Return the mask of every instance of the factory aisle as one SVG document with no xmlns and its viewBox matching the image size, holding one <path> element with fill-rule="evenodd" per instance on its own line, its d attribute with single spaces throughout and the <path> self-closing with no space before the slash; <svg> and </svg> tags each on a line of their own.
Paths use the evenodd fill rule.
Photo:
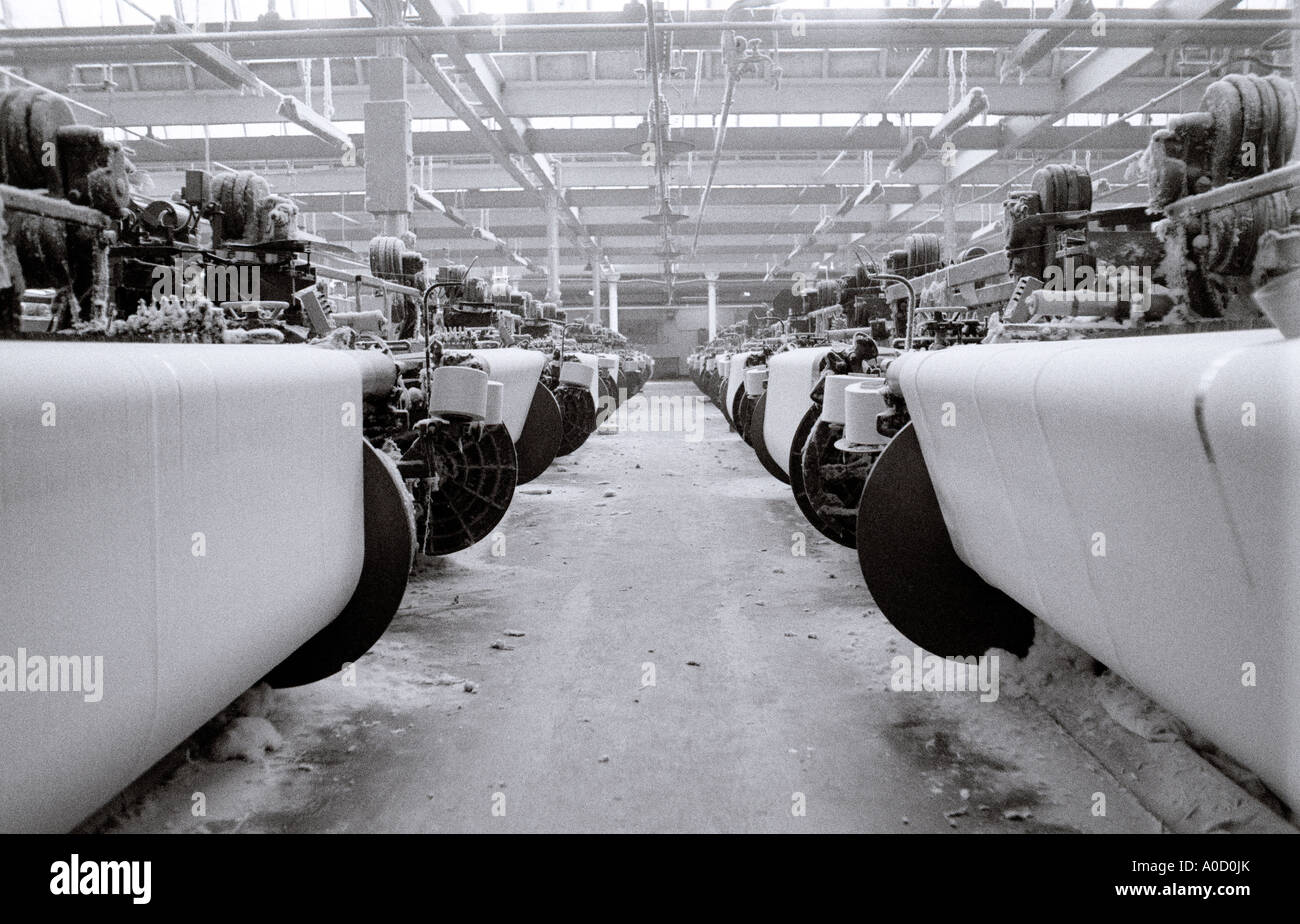
<svg viewBox="0 0 1300 924">
<path fill-rule="evenodd" d="M 1157 831 L 1160 825 L 1045 715 L 1013 691 L 1014 658 L 1003 656 L 1000 697 L 982 704 L 977 693 L 892 692 L 891 659 L 914 651 L 870 605 L 853 552 L 822 539 L 805 524 L 792 498 L 687 381 L 650 384 L 646 398 L 679 400 L 703 416 L 677 415 L 689 431 L 649 432 L 634 413 L 619 433 L 599 434 L 523 490 L 494 538 L 420 570 L 388 635 L 357 665 L 354 686 L 337 679 L 275 695 L 268 716 L 285 741 L 263 761 L 214 763 L 199 756 L 145 788 L 143 800 L 114 816 L 104 827 L 129 831 L 778 831 L 782 832 Z M 1092 812 L 1096 792 L 1109 794 L 1105 816 Z M 203 793 L 204 814 L 195 814 L 195 793 Z"/>
</svg>

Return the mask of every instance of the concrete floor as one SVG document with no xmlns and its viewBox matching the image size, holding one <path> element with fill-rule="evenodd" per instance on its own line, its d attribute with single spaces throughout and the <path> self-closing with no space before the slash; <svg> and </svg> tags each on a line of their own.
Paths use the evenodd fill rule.
<svg viewBox="0 0 1300 924">
<path fill-rule="evenodd" d="M 853 552 L 822 539 L 804 522 L 787 487 L 772 479 L 711 405 L 702 418 L 703 433 L 625 431 L 596 436 L 519 493 L 495 540 L 421 567 L 387 636 L 358 664 L 355 686 L 334 680 L 276 694 L 270 715 L 285 744 L 262 761 L 211 763 L 193 746 L 191 759 L 100 826 L 118 831 L 473 832 L 601 831 L 884 832 L 1158 831 L 1161 824 L 1027 697 L 1014 695 L 1016 659 L 1003 654 L 1001 697 L 983 704 L 976 693 L 891 692 L 891 658 L 914 650 L 870 604 Z M 646 395 L 696 400 L 690 382 L 651 383 Z M 195 814 L 195 793 L 203 793 L 204 814 Z M 802 534 L 807 554 L 792 554 Z"/>
</svg>

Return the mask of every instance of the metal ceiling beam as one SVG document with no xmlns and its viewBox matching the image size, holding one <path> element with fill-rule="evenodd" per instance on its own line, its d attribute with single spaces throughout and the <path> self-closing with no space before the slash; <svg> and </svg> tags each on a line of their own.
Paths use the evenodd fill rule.
<svg viewBox="0 0 1300 924">
<path fill-rule="evenodd" d="M 810 157 L 821 152 L 836 152 L 846 143 L 850 152 L 873 151 L 884 161 L 900 151 L 898 128 L 871 128 L 855 131 L 852 142 L 845 142 L 843 128 L 732 128 L 728 133 L 728 148 L 722 164 L 736 163 L 738 154 L 793 154 Z M 609 155 L 615 163 L 640 164 L 639 158 L 624 153 L 623 149 L 637 134 L 630 130 L 606 129 L 542 129 L 529 132 L 535 154 Z M 210 139 L 212 154 L 226 160 L 307 161 L 321 153 L 300 136 L 260 136 Z M 499 134 L 489 128 L 470 127 L 468 132 L 412 132 L 414 155 L 450 158 L 491 153 L 483 147 L 491 139 L 499 145 Z M 972 126 L 961 129 L 951 137 L 959 149 L 996 151 L 1007 135 L 1000 126 Z M 1119 124 L 1094 146 L 1096 150 L 1127 152 L 1146 143 L 1151 128 Z M 1036 135 L 1036 146 L 1046 149 L 1070 146 L 1073 140 L 1096 130 L 1096 126 L 1049 126 L 1042 127 Z M 159 162 L 201 156 L 203 139 L 169 139 L 172 153 L 162 150 L 141 157 L 142 162 Z M 706 129 L 676 131 L 673 138 L 691 141 L 710 138 Z M 502 165 L 516 179 L 520 157 L 507 149 L 498 161 L 509 155 L 514 170 Z M 538 179 L 531 185 L 549 190 L 555 187 L 553 178 L 544 182 Z M 354 142 L 363 142 L 363 134 L 352 135 Z M 697 160 L 694 172 L 702 172 Z"/>
<path fill-rule="evenodd" d="M 226 50 L 235 60 L 370 55 L 375 37 L 407 37 L 400 27 L 377 27 L 364 20 L 293 20 L 291 26 L 268 30 L 253 22 L 235 22 L 227 32 L 222 23 L 210 23 L 192 36 L 155 36 L 133 27 L 80 27 L 51 29 L 5 30 L 0 40 L 0 55 L 12 52 L 8 65 L 47 64 L 55 60 L 91 63 L 145 63 L 169 60 L 159 49 L 170 47 L 169 40 L 199 44 L 217 41 L 230 44 Z M 798 36 L 790 29 L 789 10 L 780 26 L 782 50 L 950 47 L 1011 47 L 1034 31 L 1073 31 L 1077 24 L 1030 18 L 1030 11 L 998 9 L 991 16 L 967 9 L 962 17 L 932 21 L 923 9 L 806 10 Z M 416 36 L 456 36 L 467 54 L 562 52 L 586 54 L 603 49 L 634 49 L 640 45 L 639 23 L 630 23 L 619 13 L 507 15 L 503 21 L 489 15 L 459 17 L 455 26 L 417 28 Z M 1089 36 L 1088 46 L 1145 48 L 1166 43 L 1180 32 L 1213 33 L 1217 43 L 1234 42 L 1257 45 L 1278 31 L 1300 28 L 1274 10 L 1242 10 L 1212 19 L 1151 10 L 1108 10 L 1106 35 Z M 691 21 L 665 24 L 674 34 L 674 45 L 684 49 L 715 50 L 724 27 L 718 11 L 693 12 Z M 772 29 L 771 23 L 756 20 L 745 27 L 755 33 Z"/>
<path fill-rule="evenodd" d="M 854 197 L 858 189 L 832 186 L 807 187 L 801 198 L 798 186 L 752 188 L 727 188 L 715 190 L 715 207 L 720 215 L 751 215 L 755 206 L 797 205 L 801 208 L 816 209 L 822 205 L 842 205 L 846 198 Z M 523 191 L 429 190 L 430 194 L 444 200 L 454 198 L 461 209 L 492 209 L 496 220 L 516 214 L 536 214 L 534 196 Z M 567 191 L 577 205 L 585 210 L 592 225 L 599 224 L 607 213 L 629 214 L 642 211 L 646 197 L 645 190 L 625 189 L 571 189 Z M 363 192 L 300 192 L 292 194 L 303 209 L 356 212 L 364 211 Z M 919 194 L 914 186 L 893 185 L 884 187 L 878 203 L 898 203 L 913 201 Z M 699 187 L 686 187 L 681 190 L 687 196 L 699 193 Z"/>
<path fill-rule="evenodd" d="M 26 76 L 98 109 L 111 104 L 116 125 L 213 125 L 276 121 L 275 100 L 256 98 L 221 89 L 189 91 L 184 84 L 182 65 L 176 64 L 175 88 L 134 91 L 121 89 L 110 92 L 68 89 L 67 68 L 29 68 Z M 501 97 L 501 104 L 518 117 L 547 116 L 641 116 L 638 107 L 644 108 L 645 87 L 640 81 L 602 78 L 597 81 L 512 81 Z M 790 116 L 855 110 L 864 101 L 879 99 L 890 83 L 889 78 L 792 78 L 787 74 L 782 81 L 783 92 L 777 99 L 767 94 L 743 94 L 733 102 L 733 114 L 740 116 L 777 110 Z M 1023 84 L 1011 83 L 988 90 L 999 115 L 1040 114 L 1056 106 L 1060 87 L 1060 77 L 1030 75 Z M 1132 76 L 1103 97 L 1085 100 L 1073 112 L 1124 112 L 1176 84 L 1179 76 Z M 890 112 L 940 112 L 940 101 L 946 100 L 947 78 L 914 77 L 891 106 Z M 334 85 L 335 122 L 362 121 L 368 86 Z M 455 112 L 434 94 L 421 94 L 411 102 L 412 118 L 456 118 Z M 704 112 L 715 111 L 720 101 L 721 83 L 703 83 L 697 106 Z M 986 88 L 996 81 L 996 75 L 970 73 L 971 82 L 986 80 Z M 298 86 L 268 81 L 271 85 L 289 92 Z"/>
<path fill-rule="evenodd" d="M 835 185 L 846 188 L 861 184 L 861 165 L 843 162 L 826 171 L 830 161 L 824 158 L 809 159 L 724 161 L 719 170 L 717 192 L 726 195 L 728 189 L 752 187 L 795 188 L 796 198 L 782 201 L 797 202 L 797 191 L 807 185 L 810 172 L 824 173 L 817 185 Z M 243 162 L 264 175 L 278 191 L 291 196 L 301 192 L 348 193 L 365 187 L 361 168 L 324 167 L 316 170 L 300 164 L 287 168 L 284 159 L 267 157 Z M 626 187 L 643 196 L 647 207 L 651 201 L 643 165 L 602 160 L 564 163 L 568 188 Z M 494 162 L 440 164 L 437 169 L 438 185 L 445 189 L 503 191 L 528 189 L 504 173 Z M 137 154 L 137 165 L 150 172 L 159 188 L 179 189 L 183 182 L 183 169 L 201 163 L 201 158 L 183 158 L 172 153 L 173 161 L 140 161 Z M 994 158 L 968 174 L 964 184 L 998 186 L 1010 173 L 1023 168 L 1031 159 Z M 902 181 L 889 180 L 886 189 L 896 186 L 936 187 L 944 181 L 944 168 L 933 158 L 914 166 Z M 704 177 L 698 172 L 694 179 L 685 175 L 682 180 L 697 190 Z M 957 152 L 958 163 L 968 156 L 978 156 L 984 152 Z M 1104 148 L 1093 148 L 1095 164 Z M 1131 154 L 1131 148 L 1118 153 Z"/>
</svg>

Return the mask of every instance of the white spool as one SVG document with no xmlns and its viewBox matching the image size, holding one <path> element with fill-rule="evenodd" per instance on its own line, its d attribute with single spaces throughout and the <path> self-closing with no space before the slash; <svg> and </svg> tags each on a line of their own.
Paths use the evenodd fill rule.
<svg viewBox="0 0 1300 924">
<path fill-rule="evenodd" d="M 827 423 L 844 425 L 846 420 L 845 390 L 852 384 L 863 381 L 866 377 L 860 374 L 830 375 L 826 380 L 823 392 L 823 405 L 820 420 Z"/>
<path fill-rule="evenodd" d="M 466 417 L 475 420 L 483 420 L 486 414 L 489 379 L 487 372 L 466 366 L 441 366 L 433 370 L 429 410 L 431 414 L 437 415 Z"/>
<path fill-rule="evenodd" d="M 598 355 L 598 367 L 603 370 L 616 371 L 619 364 L 618 357 L 611 355 Z"/>
<path fill-rule="evenodd" d="M 844 444 L 867 447 L 884 446 L 889 439 L 876 431 L 876 416 L 887 409 L 883 396 L 884 377 L 862 377 L 843 390 L 845 428 Z"/>
<path fill-rule="evenodd" d="M 503 415 L 505 386 L 502 382 L 489 381 L 488 386 L 484 423 L 491 426 L 503 424 Z"/>
<path fill-rule="evenodd" d="M 745 371 L 744 384 L 746 395 L 756 398 L 762 394 L 765 389 L 768 373 L 767 366 L 749 368 Z"/>
<path fill-rule="evenodd" d="M 589 389 L 594 388 L 597 380 L 597 369 L 578 362 L 564 362 L 560 368 L 559 382 L 563 385 L 572 385 Z"/>
</svg>

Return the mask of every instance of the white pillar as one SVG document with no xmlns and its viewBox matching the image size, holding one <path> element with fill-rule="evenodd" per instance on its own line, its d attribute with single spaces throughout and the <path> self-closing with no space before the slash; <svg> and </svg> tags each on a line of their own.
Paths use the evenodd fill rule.
<svg viewBox="0 0 1300 924">
<path fill-rule="evenodd" d="M 548 285 L 545 300 L 560 305 L 562 298 L 560 283 L 559 262 L 560 255 L 558 203 L 553 195 L 548 205 Z"/>
<path fill-rule="evenodd" d="M 611 274 L 607 277 L 608 285 L 609 320 L 608 326 L 611 331 L 618 332 L 619 328 L 618 319 L 618 310 L 619 306 L 618 295 L 618 283 L 620 279 L 620 274 Z"/>
<path fill-rule="evenodd" d="M 710 272 L 705 274 L 708 286 L 707 333 L 708 340 L 713 340 L 717 335 L 717 282 L 720 275 L 716 272 Z"/>
<path fill-rule="evenodd" d="M 601 322 L 601 308 L 602 298 L 601 287 L 602 283 L 600 266 L 598 261 L 593 257 L 592 264 L 592 323 L 599 325 Z"/>
<path fill-rule="evenodd" d="M 948 260 L 954 260 L 958 249 L 956 206 L 957 202 L 957 191 L 950 182 L 954 169 L 950 167 L 945 167 L 945 184 L 942 188 L 941 195 L 942 220 L 943 228 L 943 251 Z"/>
</svg>

